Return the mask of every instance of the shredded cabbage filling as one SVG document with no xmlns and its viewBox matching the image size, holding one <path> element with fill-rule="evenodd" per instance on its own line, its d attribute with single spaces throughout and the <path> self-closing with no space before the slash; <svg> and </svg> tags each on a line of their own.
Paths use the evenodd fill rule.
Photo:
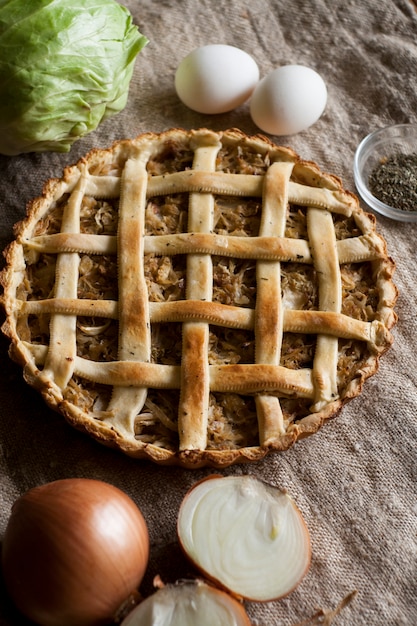
<svg viewBox="0 0 417 626">
<path fill-rule="evenodd" d="M 258 445 L 258 429 L 254 396 L 231 393 L 210 393 L 208 448 L 215 450 Z M 151 389 L 143 409 L 136 419 L 135 433 L 138 440 L 174 451 L 178 446 L 177 422 L 179 391 Z M 213 301 L 223 304 L 256 309 L 256 261 L 215 256 L 213 260 Z M 342 312 L 356 319 L 367 321 L 375 319 L 379 300 L 371 264 L 345 264 L 341 268 L 343 296 Z M 186 291 L 186 256 L 158 256 L 148 253 L 145 257 L 145 277 L 150 302 L 163 302 L 184 300 Z M 118 300 L 117 260 L 109 255 L 94 255 L 86 253 L 80 255 L 78 289 L 78 299 Z M 262 202 L 258 199 L 216 197 L 214 205 L 214 233 L 236 236 L 256 236 L 259 232 Z M 113 361 L 118 359 L 118 324 L 116 320 L 80 317 L 77 321 L 77 355 L 96 361 Z M 319 307 L 316 273 L 312 265 L 290 262 L 281 264 L 281 283 L 283 306 L 288 309 L 315 310 Z M 208 364 L 252 363 L 255 359 L 255 336 L 253 331 L 210 326 Z M 149 198 L 145 216 L 145 235 L 157 235 L 187 232 L 188 194 Z M 19 292 L 21 299 L 39 300 L 54 297 L 55 255 L 28 253 L 26 275 Z M 81 233 L 117 234 L 118 201 L 98 200 L 86 195 L 81 206 Z M 151 362 L 178 366 L 181 360 L 181 323 L 158 323 L 151 326 Z M 74 376 L 64 393 L 65 399 L 84 411 L 98 415 L 105 410 L 111 393 L 110 387 L 95 384 Z M 218 152 L 217 170 L 262 175 L 269 166 L 269 155 L 235 147 L 225 146 Z M 283 336 L 280 364 L 288 369 L 311 368 L 314 361 L 315 336 L 285 332 Z M 366 345 L 354 340 L 339 340 L 338 389 L 341 398 L 348 383 L 357 375 L 367 358 Z M 147 167 L 150 175 L 160 175 L 192 167 L 193 151 L 173 144 L 166 145 L 163 151 L 150 160 Z M 50 315 L 31 315 L 18 321 L 22 338 L 48 346 Z M 288 207 L 285 237 L 307 239 L 306 209 L 295 205 Z M 68 200 L 66 195 L 38 223 L 35 235 L 60 232 L 63 211 Z M 310 401 L 296 398 L 280 398 L 285 424 L 297 421 L 310 413 Z M 336 238 L 340 239 L 361 234 L 351 218 L 334 214 Z M 120 175 L 119 165 L 94 166 L 91 173 Z"/>
</svg>

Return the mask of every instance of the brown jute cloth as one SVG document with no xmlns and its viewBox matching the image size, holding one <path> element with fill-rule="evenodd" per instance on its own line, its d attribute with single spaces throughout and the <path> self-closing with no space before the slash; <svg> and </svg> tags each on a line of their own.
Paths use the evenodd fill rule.
<svg viewBox="0 0 417 626">
<path fill-rule="evenodd" d="M 328 103 L 323 117 L 308 130 L 292 137 L 271 137 L 275 142 L 291 146 L 304 158 L 316 161 L 323 170 L 341 176 L 347 189 L 354 191 L 353 160 L 355 150 L 362 137 L 382 126 L 417 121 L 417 9 L 410 0 L 141 0 L 124 0 L 134 19 L 151 43 L 138 56 L 126 109 L 73 146 L 69 154 L 33 154 L 0 158 L 0 241 L 2 249 L 13 237 L 12 225 L 24 216 L 26 202 L 40 194 L 45 179 L 55 176 L 93 147 L 108 147 L 114 140 L 133 137 L 145 131 L 159 132 L 171 127 L 224 129 L 236 126 L 251 135 L 259 131 L 251 121 L 247 104 L 228 114 L 209 116 L 191 112 L 178 100 L 174 88 L 174 73 L 181 59 L 196 47 L 213 43 L 231 44 L 253 55 L 263 76 L 281 64 L 304 64 L 320 72 L 328 87 Z M 332 610 L 354 589 L 358 593 L 333 621 L 338 626 L 417 625 L 417 322 L 417 224 L 400 223 L 378 216 L 377 224 L 397 265 L 395 280 L 399 293 L 394 345 L 383 358 L 378 373 L 367 382 L 362 393 L 318 433 L 284 453 L 270 456 L 259 464 L 235 466 L 222 471 L 224 475 L 248 473 L 289 490 L 306 519 L 312 537 L 312 561 L 310 571 L 296 590 L 283 600 L 262 604 L 250 603 L 246 606 L 255 626 L 290 626 L 315 614 L 319 608 Z M 184 494 L 193 483 L 212 472 L 209 468 L 196 471 L 163 467 L 131 459 L 104 447 L 68 426 L 62 417 L 48 409 L 38 395 L 23 382 L 20 369 L 7 358 L 8 343 L 3 336 L 0 345 L 0 539 L 4 532 L 13 501 L 32 486 L 66 477 L 87 477 L 105 480 L 127 492 L 142 509 L 150 529 L 151 559 L 141 592 L 148 596 L 156 573 L 167 583 L 194 575 L 180 552 L 176 540 L 176 514 Z M 0 625 L 24 624 L 1 590 L 0 601 Z"/>
</svg>

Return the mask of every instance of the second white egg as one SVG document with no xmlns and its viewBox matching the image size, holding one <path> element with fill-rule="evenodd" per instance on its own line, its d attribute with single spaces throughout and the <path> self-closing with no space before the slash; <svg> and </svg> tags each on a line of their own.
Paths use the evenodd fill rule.
<svg viewBox="0 0 417 626">
<path fill-rule="evenodd" d="M 327 87 L 321 76 L 314 70 L 308 67 L 300 65 L 285 65 L 274 70 L 259 82 L 252 95 L 250 106 L 250 111 L 253 122 L 266 133 L 279 136 L 295 134 L 305 130 L 317 121 L 323 113 L 327 102 Z"/>
<path fill-rule="evenodd" d="M 183 103 L 191 109 L 200 113 L 209 114 L 216 114 L 228 112 L 243 104 L 250 96 L 259 80 L 259 69 L 253 58 L 246 52 L 236 47 L 223 44 L 212 44 L 195 49 L 182 60 L 177 69 L 175 76 L 175 88 L 178 96 Z"/>
</svg>

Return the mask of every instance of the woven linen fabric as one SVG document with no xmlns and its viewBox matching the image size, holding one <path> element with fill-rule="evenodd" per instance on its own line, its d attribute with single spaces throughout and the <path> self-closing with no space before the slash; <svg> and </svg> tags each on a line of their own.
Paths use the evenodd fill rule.
<svg viewBox="0 0 417 626">
<path fill-rule="evenodd" d="M 43 153 L 0 158 L 0 244 L 3 249 L 13 237 L 13 224 L 24 216 L 26 202 L 39 194 L 46 179 L 61 176 L 63 167 L 73 163 L 93 147 L 106 148 L 116 139 L 129 138 L 146 131 L 160 132 L 171 127 L 224 129 L 236 126 L 249 135 L 259 131 L 251 121 L 247 103 L 230 113 L 212 116 L 193 113 L 178 100 L 174 88 L 174 72 L 184 56 L 198 46 L 219 42 L 236 46 L 253 55 L 263 76 L 282 64 L 304 64 L 320 72 L 328 87 L 328 103 L 324 114 L 315 125 L 295 137 L 271 137 L 277 143 L 291 146 L 304 158 L 316 161 L 322 170 L 341 176 L 346 188 L 354 191 L 353 158 L 357 145 L 366 134 L 383 126 L 417 121 L 417 9 L 412 0 L 250 0 L 127 0 L 123 1 L 150 42 L 137 58 L 126 109 L 77 143 L 68 154 Z M 396 262 L 395 282 L 399 290 L 393 346 L 382 359 L 379 372 L 366 383 L 363 392 L 317 434 L 284 453 L 270 456 L 258 464 L 234 466 L 221 472 L 225 475 L 249 473 L 289 491 L 301 510 L 312 535 L 312 561 L 310 571 L 295 591 L 283 600 L 263 604 L 247 603 L 247 609 L 254 626 L 292 626 L 322 611 L 333 610 L 352 591 L 358 592 L 333 620 L 337 626 L 417 625 L 417 469 L 416 458 L 417 422 L 417 377 L 415 363 L 417 348 L 417 224 L 396 222 L 377 216 L 378 228 L 387 241 L 389 252 Z M 7 358 L 8 341 L 0 339 L 0 540 L 4 533 L 14 499 L 31 487 L 60 478 L 86 477 L 104 480 L 124 490 L 138 503 L 149 525 L 152 557 L 140 592 L 150 595 L 154 576 L 159 574 L 165 583 L 195 575 L 179 551 L 176 535 L 176 517 L 181 500 L 193 483 L 213 472 L 207 468 L 195 471 L 162 467 L 129 458 L 103 447 L 69 427 L 62 418 L 48 409 L 39 396 L 23 382 L 21 370 Z M 25 621 L 10 604 L 2 585 L 0 592 L 0 626 L 24 625 Z"/>
</svg>

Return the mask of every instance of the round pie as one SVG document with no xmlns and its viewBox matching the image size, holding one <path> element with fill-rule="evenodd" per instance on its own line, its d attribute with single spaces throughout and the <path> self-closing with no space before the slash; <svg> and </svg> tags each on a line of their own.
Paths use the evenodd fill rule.
<svg viewBox="0 0 417 626">
<path fill-rule="evenodd" d="M 278 146 L 262 135 L 248 136 L 236 129 L 222 131 L 173 129 L 117 142 L 109 150 L 94 150 L 64 172 L 62 178 L 47 181 L 42 196 L 30 202 L 26 218 L 16 226 L 16 239 L 6 249 L 6 266 L 1 275 L 6 321 L 2 329 L 10 339 L 10 356 L 22 365 L 25 380 L 40 392 L 48 405 L 62 414 L 72 425 L 131 456 L 191 468 L 206 466 L 221 467 L 246 461 L 258 461 L 271 451 L 284 451 L 300 439 L 314 433 L 348 401 L 361 393 L 364 381 L 377 371 L 380 356 L 391 345 L 397 292 L 392 280 L 394 263 L 388 255 L 384 239 L 376 232 L 374 217 L 362 211 L 355 195 L 345 190 L 339 178 L 321 172 L 316 164 L 302 160 L 292 149 Z"/>
</svg>

